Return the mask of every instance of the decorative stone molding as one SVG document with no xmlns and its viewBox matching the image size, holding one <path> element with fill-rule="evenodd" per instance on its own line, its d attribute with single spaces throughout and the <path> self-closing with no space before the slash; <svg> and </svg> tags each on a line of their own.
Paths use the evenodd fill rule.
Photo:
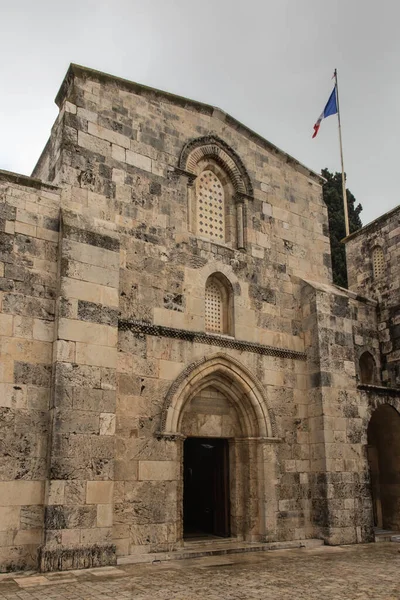
<svg viewBox="0 0 400 600">
<path fill-rule="evenodd" d="M 59 191 L 61 188 L 58 186 L 43 181 L 34 177 L 27 176 L 20 174 L 15 173 L 0 169 L 0 183 L 12 183 L 18 185 L 24 186 L 35 189 L 44 190 Z"/>
<path fill-rule="evenodd" d="M 179 176 L 183 176 L 187 178 L 188 180 L 188 185 L 192 186 L 197 176 L 196 174 L 180 168 L 176 167 L 171 167 L 172 170 L 173 168 L 173 172 L 177 174 Z"/>
<path fill-rule="evenodd" d="M 161 337 L 166 337 L 186 340 L 195 343 L 199 343 L 226 348 L 236 349 L 280 358 L 285 358 L 304 361 L 307 358 L 306 353 L 287 349 L 274 347 L 235 339 L 229 336 L 218 335 L 172 328 L 159 325 L 155 325 L 139 321 L 134 321 L 120 320 L 118 328 L 124 331 L 129 330 L 135 333 L 139 333 Z"/>
<path fill-rule="evenodd" d="M 366 384 L 359 384 L 357 387 L 358 390 L 367 392 L 369 396 L 374 394 L 378 397 L 391 398 L 400 398 L 400 388 L 395 388 L 383 386 Z M 399 407 L 400 410 L 400 404 Z"/>
<path fill-rule="evenodd" d="M 210 357 L 205 357 L 188 365 L 173 382 L 165 398 L 161 416 L 159 436 L 174 436 L 179 435 L 180 422 L 186 403 L 203 388 L 210 385 L 220 388 L 231 400 L 240 414 L 242 424 L 246 431 L 243 438 L 266 439 L 277 438 L 276 420 L 272 411 L 268 406 L 266 394 L 260 384 L 256 382 L 248 369 L 237 360 L 222 353 L 218 353 Z"/>
<path fill-rule="evenodd" d="M 39 566 L 41 572 L 45 572 L 64 571 L 74 569 L 80 569 L 114 565 L 117 565 L 116 546 L 112 544 L 103 545 L 97 544 L 75 548 L 69 548 L 65 547 L 57 548 L 43 546 L 39 548 Z"/>
<path fill-rule="evenodd" d="M 182 442 L 188 437 L 180 433 L 171 433 L 157 432 L 156 437 L 158 440 L 163 439 L 166 441 L 174 442 L 178 441 L 182 441 Z"/>
<path fill-rule="evenodd" d="M 265 443 L 276 444 L 281 443 L 285 440 L 283 438 L 275 437 L 256 437 L 249 436 L 245 437 L 238 437 L 234 439 L 238 442 L 252 441 L 255 442 Z"/>
<path fill-rule="evenodd" d="M 193 184 L 197 176 L 201 178 L 211 170 L 219 180 L 219 192 L 223 194 L 221 206 L 214 197 L 214 201 L 223 209 L 224 215 L 228 218 L 225 224 L 220 214 L 218 226 L 220 230 L 216 236 L 217 241 L 230 244 L 236 244 L 237 249 L 246 250 L 246 231 L 245 206 L 247 200 L 253 200 L 253 187 L 247 171 L 239 156 L 226 142 L 214 135 L 193 139 L 184 146 L 179 159 L 179 167 L 175 168 L 175 176 L 184 175 L 188 180 L 188 229 L 202 235 L 210 236 L 209 232 L 201 233 L 207 222 L 208 202 L 202 203 L 197 196 L 202 194 L 201 188 L 207 183 L 201 185 L 199 180 L 200 189 L 193 190 Z M 223 201 L 224 194 L 229 189 L 229 201 L 236 204 L 236 215 L 232 218 Z M 205 170 L 201 170 L 204 166 L 204 160 L 214 163 Z M 206 211 L 205 219 L 199 210 L 200 206 Z M 211 198 L 213 203 L 213 195 L 207 197 Z M 216 224 L 212 223 L 211 229 Z"/>
<path fill-rule="evenodd" d="M 392 388 L 381 386 L 361 384 L 356 388 L 365 394 L 364 398 L 366 399 L 371 414 L 378 408 L 385 405 L 389 405 L 393 408 L 400 414 L 400 388 Z"/>
<path fill-rule="evenodd" d="M 197 163 L 204 158 L 213 158 L 216 162 L 220 164 L 230 177 L 236 192 L 241 194 L 247 198 L 253 199 L 253 188 L 250 178 L 242 161 L 235 151 L 225 142 L 216 136 L 211 135 L 192 140 L 185 145 L 181 153 L 179 161 L 179 168 L 184 171 L 195 174 Z"/>
<path fill-rule="evenodd" d="M 231 284 L 234 296 L 240 296 L 242 293 L 242 289 L 241 284 L 231 265 L 235 259 L 232 259 L 230 265 L 219 262 L 212 260 L 208 262 L 203 266 L 199 270 L 199 278 L 200 276 L 199 283 L 200 287 L 205 288 L 206 283 L 208 278 L 213 274 L 220 273 L 225 276 L 230 283 Z"/>
</svg>

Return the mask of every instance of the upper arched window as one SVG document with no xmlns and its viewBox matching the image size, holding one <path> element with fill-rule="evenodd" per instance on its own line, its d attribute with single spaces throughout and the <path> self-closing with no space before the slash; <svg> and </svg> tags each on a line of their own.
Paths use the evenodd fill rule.
<svg viewBox="0 0 400 600">
<path fill-rule="evenodd" d="M 225 276 L 220 273 L 215 273 L 207 279 L 205 290 L 205 327 L 206 331 L 214 333 L 221 333 L 233 335 L 233 299 L 232 288 Z"/>
<path fill-rule="evenodd" d="M 221 181 L 215 173 L 209 169 L 201 172 L 196 181 L 197 211 L 196 219 L 197 221 L 197 230 L 199 235 L 224 244 L 226 238 L 225 231 L 225 200 L 224 187 Z"/>
<path fill-rule="evenodd" d="M 366 351 L 360 356 L 359 363 L 359 369 L 360 379 L 361 383 L 366 384 L 372 385 L 376 383 L 376 366 L 375 361 L 373 357 L 370 352 Z"/>
<path fill-rule="evenodd" d="M 248 173 L 244 164 L 239 156 L 226 142 L 214 135 L 209 135 L 188 141 L 182 150 L 179 160 L 179 170 L 187 174 L 188 184 L 187 204 L 188 216 L 187 223 L 189 231 L 199 237 L 221 245 L 242 250 L 246 250 L 246 223 L 247 213 L 246 208 L 248 201 L 253 198 L 253 187 Z"/>
<path fill-rule="evenodd" d="M 378 278 L 384 275 L 385 271 L 385 259 L 383 250 L 381 246 L 376 246 L 373 251 L 372 256 L 373 268 L 373 272 L 374 278 Z"/>
</svg>

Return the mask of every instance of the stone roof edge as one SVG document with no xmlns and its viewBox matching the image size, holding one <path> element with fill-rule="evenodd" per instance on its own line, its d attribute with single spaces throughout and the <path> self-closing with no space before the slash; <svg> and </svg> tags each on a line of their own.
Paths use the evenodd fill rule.
<svg viewBox="0 0 400 600">
<path fill-rule="evenodd" d="M 38 189 L 45 189 L 49 190 L 60 191 L 60 187 L 50 183 L 45 182 L 37 178 L 21 174 L 0 169 L 0 182 L 9 182 L 24 186 L 33 188 Z"/>
<path fill-rule="evenodd" d="M 367 231 L 375 226 L 379 225 L 380 223 L 385 221 L 387 218 L 391 217 L 393 213 L 396 213 L 396 211 L 400 211 L 400 204 L 394 208 L 390 210 L 382 215 L 378 217 L 363 227 L 352 233 L 346 237 L 342 239 L 342 243 L 346 243 L 351 240 Z"/>
<path fill-rule="evenodd" d="M 286 162 L 291 164 L 305 175 L 314 179 L 320 184 L 324 183 L 325 179 L 319 174 L 307 167 L 299 161 L 276 146 L 248 127 L 224 111 L 214 106 L 155 88 L 141 84 L 87 67 L 71 63 L 58 92 L 55 99 L 55 102 L 59 108 L 67 93 L 70 81 L 73 76 L 85 76 L 95 78 L 100 81 L 108 83 L 116 83 L 128 90 L 132 91 L 138 95 L 156 95 L 171 103 L 180 105 L 184 108 L 190 106 L 204 113 L 207 113 L 221 120 L 246 136 L 256 143 L 277 154 L 285 158 Z"/>
<path fill-rule="evenodd" d="M 373 306 L 377 306 L 379 304 L 376 300 L 360 295 L 353 291 L 342 287 L 337 285 L 332 282 L 319 282 L 311 280 L 303 279 L 299 278 L 299 281 L 308 285 L 314 289 L 325 293 L 329 293 L 339 295 Z"/>
</svg>

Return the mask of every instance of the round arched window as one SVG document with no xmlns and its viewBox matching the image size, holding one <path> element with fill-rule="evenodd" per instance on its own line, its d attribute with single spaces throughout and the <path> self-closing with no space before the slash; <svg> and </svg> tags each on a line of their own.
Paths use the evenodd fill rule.
<svg viewBox="0 0 400 600">
<path fill-rule="evenodd" d="M 361 383 L 366 384 L 372 385 L 376 383 L 376 366 L 375 361 L 373 357 L 370 352 L 366 351 L 360 356 L 359 363 L 359 367 L 360 379 Z"/>
</svg>

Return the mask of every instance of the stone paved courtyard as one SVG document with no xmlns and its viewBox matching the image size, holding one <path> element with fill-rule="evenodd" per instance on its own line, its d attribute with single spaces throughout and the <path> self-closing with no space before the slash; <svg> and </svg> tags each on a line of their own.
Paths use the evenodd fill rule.
<svg viewBox="0 0 400 600">
<path fill-rule="evenodd" d="M 357 600 L 361 599 L 382 600 L 400 600 L 400 545 L 395 543 L 379 543 L 359 546 L 325 547 L 311 550 L 306 549 L 247 553 L 152 564 L 141 564 L 41 575 L 0 575 L 0 600 L 123 600 L 245 600 L 249 599 L 276 600 Z"/>
</svg>

